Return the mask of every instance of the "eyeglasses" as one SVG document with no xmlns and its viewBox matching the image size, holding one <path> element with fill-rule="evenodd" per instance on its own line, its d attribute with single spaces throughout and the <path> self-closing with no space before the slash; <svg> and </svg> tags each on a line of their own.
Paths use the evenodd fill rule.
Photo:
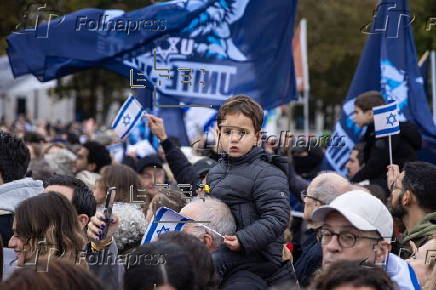
<svg viewBox="0 0 436 290">
<path fill-rule="evenodd" d="M 230 136 L 236 133 L 238 137 L 238 140 L 240 140 L 245 136 L 250 134 L 250 131 L 246 129 L 234 127 L 226 126 L 221 126 L 219 127 L 221 134 Z"/>
<path fill-rule="evenodd" d="M 320 204 L 325 204 L 325 203 L 318 199 L 312 196 L 310 196 L 307 194 L 307 190 L 303 190 L 302 192 L 301 190 L 300 196 L 302 201 L 304 202 L 305 198 L 309 198 L 316 201 L 322 203 Z"/>
<path fill-rule="evenodd" d="M 362 236 L 356 235 L 350 232 L 345 231 L 338 233 L 336 233 L 328 229 L 320 229 L 317 233 L 317 237 L 319 242 L 323 245 L 327 244 L 332 240 L 333 236 L 337 236 L 337 240 L 340 247 L 345 248 L 349 248 L 354 247 L 358 239 L 368 239 L 377 241 L 381 241 L 383 239 L 381 238 Z"/>
</svg>

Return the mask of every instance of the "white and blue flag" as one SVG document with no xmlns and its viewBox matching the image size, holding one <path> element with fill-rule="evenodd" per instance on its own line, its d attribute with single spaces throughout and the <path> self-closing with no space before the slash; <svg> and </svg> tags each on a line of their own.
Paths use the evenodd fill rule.
<svg viewBox="0 0 436 290">
<path fill-rule="evenodd" d="M 135 127 L 137 123 L 141 118 L 144 112 L 145 112 L 142 107 L 140 103 L 136 99 L 134 96 L 130 95 L 128 99 L 124 102 L 112 124 L 112 129 L 116 132 L 118 136 L 122 139 L 126 138 L 131 130 Z"/>
<path fill-rule="evenodd" d="M 399 112 L 397 103 L 391 103 L 387 105 L 378 106 L 373 108 L 374 121 L 376 138 L 379 138 L 400 133 L 399 118 Z"/>
<path fill-rule="evenodd" d="M 154 240 L 160 235 L 166 232 L 171 231 L 181 231 L 186 223 L 186 221 L 194 221 L 191 219 L 186 218 L 180 214 L 169 208 L 161 207 L 156 212 L 154 220 L 149 224 L 145 233 L 142 239 L 141 244 L 152 242 Z"/>
</svg>

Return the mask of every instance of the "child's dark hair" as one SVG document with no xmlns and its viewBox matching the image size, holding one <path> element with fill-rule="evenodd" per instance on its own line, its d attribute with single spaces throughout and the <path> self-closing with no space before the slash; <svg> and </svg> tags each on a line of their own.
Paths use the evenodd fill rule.
<svg viewBox="0 0 436 290">
<path fill-rule="evenodd" d="M 264 115 L 262 107 L 258 103 L 248 96 L 240 94 L 228 99 L 220 108 L 218 113 L 217 122 L 219 127 L 225 119 L 226 115 L 231 114 L 237 113 L 241 113 L 245 116 L 251 119 L 256 132 L 260 132 L 263 121 L 263 115 Z"/>
<path fill-rule="evenodd" d="M 367 92 L 360 94 L 356 99 L 354 103 L 354 105 L 358 107 L 363 111 L 367 111 L 372 110 L 373 107 L 378 106 L 385 105 L 385 102 L 380 92 L 376 91 L 367 91 Z"/>
</svg>

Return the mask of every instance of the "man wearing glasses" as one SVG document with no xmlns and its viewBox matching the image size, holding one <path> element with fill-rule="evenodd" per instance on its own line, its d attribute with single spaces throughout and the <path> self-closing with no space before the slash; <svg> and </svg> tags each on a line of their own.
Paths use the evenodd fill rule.
<svg viewBox="0 0 436 290">
<path fill-rule="evenodd" d="M 307 189 L 301 192 L 301 198 L 304 203 L 304 213 L 303 217 L 307 224 L 307 228 L 302 246 L 302 254 L 295 263 L 295 269 L 298 280 L 301 286 L 305 287 L 309 286 L 313 273 L 321 267 L 322 257 L 322 253 L 321 246 L 316 237 L 317 230 L 322 224 L 312 222 L 312 214 L 314 210 L 321 206 L 328 204 L 332 201 L 339 195 L 351 190 L 351 185 L 346 179 L 335 173 L 330 172 L 326 173 L 322 173 L 312 180 Z"/>
<path fill-rule="evenodd" d="M 327 268 L 334 262 L 340 260 L 356 260 L 370 262 L 382 266 L 385 270 L 393 282 L 397 284 L 399 289 L 403 290 L 410 289 L 421 289 L 417 280 L 416 275 L 412 268 L 404 261 L 394 255 L 389 253 L 391 249 L 391 239 L 393 232 L 393 219 L 387 208 L 379 199 L 364 191 L 360 190 L 353 190 L 338 197 L 329 205 L 321 207 L 314 211 L 312 218 L 314 221 L 322 223 L 322 225 L 318 232 L 318 238 L 321 243 L 323 256 L 322 267 Z"/>
</svg>

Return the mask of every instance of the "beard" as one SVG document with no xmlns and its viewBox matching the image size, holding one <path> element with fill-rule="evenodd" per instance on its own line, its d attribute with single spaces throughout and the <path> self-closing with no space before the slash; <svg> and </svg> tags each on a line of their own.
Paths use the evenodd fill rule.
<svg viewBox="0 0 436 290">
<path fill-rule="evenodd" d="M 401 199 L 402 201 L 403 194 L 400 194 L 400 195 L 395 203 L 393 202 L 392 201 L 391 208 L 391 213 L 394 218 L 402 219 L 406 214 L 407 212 L 405 207 L 401 204 Z"/>
</svg>

